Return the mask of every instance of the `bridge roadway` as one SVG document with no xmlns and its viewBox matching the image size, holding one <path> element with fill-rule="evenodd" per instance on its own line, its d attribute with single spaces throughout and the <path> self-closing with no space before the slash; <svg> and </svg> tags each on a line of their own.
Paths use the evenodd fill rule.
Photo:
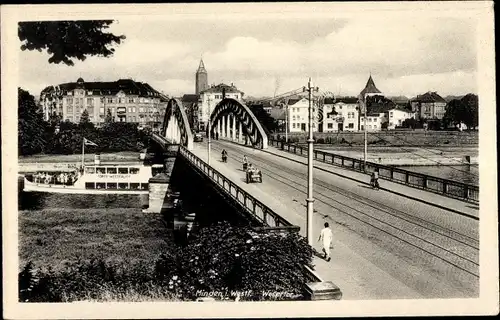
<svg viewBox="0 0 500 320">
<path fill-rule="evenodd" d="M 315 269 L 324 280 L 331 280 L 343 290 L 343 299 L 455 298 L 479 297 L 479 231 L 479 221 L 465 215 L 478 217 L 479 209 L 467 203 L 386 181 L 381 181 L 382 187 L 399 192 L 397 194 L 384 190 L 373 191 L 366 185 L 369 179 L 367 175 L 316 162 L 314 173 L 314 227 L 315 248 L 320 252 L 320 244 L 316 240 L 325 221 L 329 222 L 334 234 L 334 245 L 331 262 L 327 262 L 318 257 L 314 258 Z M 220 140 L 212 141 L 211 166 L 292 223 L 301 226 L 301 234 L 305 236 L 307 184 L 307 173 L 306 158 L 284 152 L 273 147 L 265 150 L 258 150 Z M 263 172 L 263 183 L 246 184 L 242 164 L 243 155 L 247 155 L 249 161 Z M 195 143 L 193 153 L 207 162 L 207 140 L 201 143 Z M 228 164 L 221 163 L 221 148 L 228 150 Z M 414 200 L 420 197 L 428 201 L 440 203 L 440 208 Z M 450 211 L 444 207 L 454 208 Z"/>
</svg>

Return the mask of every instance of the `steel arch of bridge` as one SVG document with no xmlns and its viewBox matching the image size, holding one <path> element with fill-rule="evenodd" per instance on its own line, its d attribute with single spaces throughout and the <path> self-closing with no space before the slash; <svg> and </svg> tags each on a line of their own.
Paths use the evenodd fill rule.
<svg viewBox="0 0 500 320">
<path fill-rule="evenodd" d="M 180 100 L 173 98 L 168 101 L 168 103 L 165 114 L 161 133 L 165 138 L 171 142 L 180 144 L 184 146 L 189 150 L 193 150 L 193 136 L 186 113 L 184 109 Z"/>
<path fill-rule="evenodd" d="M 210 132 L 214 133 L 214 129 L 219 129 L 227 124 L 227 127 L 223 130 L 229 135 L 229 116 L 231 116 L 233 120 L 233 135 L 235 130 L 235 123 L 238 123 L 241 133 L 248 137 L 252 145 L 264 149 L 268 147 L 268 137 L 260 123 L 255 116 L 247 106 L 236 100 L 231 98 L 225 98 L 218 103 L 212 113 L 210 118 L 211 122 L 210 128 Z"/>
</svg>

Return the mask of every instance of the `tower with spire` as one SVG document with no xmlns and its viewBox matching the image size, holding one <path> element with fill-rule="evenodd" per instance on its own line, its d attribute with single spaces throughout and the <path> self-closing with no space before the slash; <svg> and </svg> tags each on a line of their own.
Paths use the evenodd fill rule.
<svg viewBox="0 0 500 320">
<path fill-rule="evenodd" d="M 198 95 L 204 90 L 208 88 L 208 75 L 206 70 L 202 59 L 200 59 L 200 62 L 199 67 L 196 73 L 196 82 L 195 93 Z"/>
<path fill-rule="evenodd" d="M 365 112 L 365 108 L 367 108 L 366 99 L 369 96 L 379 95 L 383 95 L 383 94 L 376 86 L 372 77 L 371 72 L 370 75 L 365 87 L 360 93 L 358 97 L 359 104 L 358 115 L 358 130 L 360 130 L 361 126 L 361 114 Z M 368 108 L 366 111 L 368 112 Z"/>
<path fill-rule="evenodd" d="M 364 100 L 367 96 L 374 95 L 383 95 L 381 91 L 377 88 L 371 75 L 371 73 L 365 87 L 360 93 L 360 94 L 359 98 Z"/>
</svg>

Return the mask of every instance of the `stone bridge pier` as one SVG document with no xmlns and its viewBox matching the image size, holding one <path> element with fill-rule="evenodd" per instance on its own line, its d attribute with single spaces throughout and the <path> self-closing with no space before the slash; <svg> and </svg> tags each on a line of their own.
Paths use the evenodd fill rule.
<svg viewBox="0 0 500 320">
<path fill-rule="evenodd" d="M 179 146 L 177 145 L 167 145 L 161 155 L 163 160 L 163 170 L 148 180 L 149 196 L 149 207 L 142 211 L 146 213 L 159 213 L 170 205 L 168 201 L 166 201 L 169 189 L 171 176 L 174 169 L 174 165 L 178 154 Z"/>
</svg>

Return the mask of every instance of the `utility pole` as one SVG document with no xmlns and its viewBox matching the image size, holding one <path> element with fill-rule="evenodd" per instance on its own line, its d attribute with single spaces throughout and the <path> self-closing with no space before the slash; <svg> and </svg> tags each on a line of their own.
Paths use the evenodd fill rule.
<svg viewBox="0 0 500 320">
<path fill-rule="evenodd" d="M 207 162 L 210 167 L 211 151 L 211 116 L 210 107 L 211 99 L 209 94 L 207 98 L 208 106 L 208 160 Z"/>
<path fill-rule="evenodd" d="M 363 171 L 367 172 L 366 171 L 367 153 L 367 111 L 366 96 L 366 92 L 363 97 L 364 111 L 364 162 Z"/>
<path fill-rule="evenodd" d="M 285 142 L 288 143 L 288 98 L 286 98 L 285 103 L 286 103 L 285 106 Z"/>
<path fill-rule="evenodd" d="M 314 141 L 313 136 L 313 117 L 314 117 L 312 101 L 312 92 L 314 91 L 318 92 L 319 88 L 313 86 L 313 85 L 310 77 L 307 89 L 309 97 L 309 137 L 307 141 L 308 143 L 308 198 L 306 199 L 307 205 L 307 221 L 306 226 L 307 234 L 307 238 L 309 245 L 313 246 L 313 204 L 314 200 L 313 195 L 313 145 Z"/>
</svg>

